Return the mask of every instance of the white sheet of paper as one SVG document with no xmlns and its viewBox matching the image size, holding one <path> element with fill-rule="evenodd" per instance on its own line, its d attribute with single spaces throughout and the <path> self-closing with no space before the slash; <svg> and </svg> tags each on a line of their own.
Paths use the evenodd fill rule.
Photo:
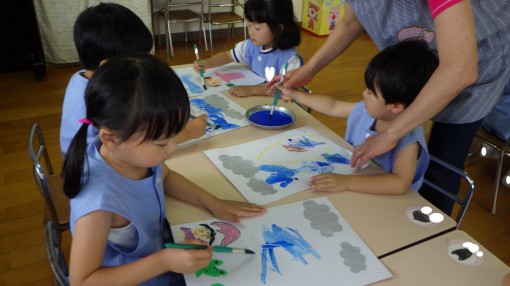
<svg viewBox="0 0 510 286">
<path fill-rule="evenodd" d="M 203 151 L 212 162 L 248 201 L 259 204 L 266 204 L 307 189 L 309 178 L 317 174 L 331 172 L 341 174 L 352 174 L 355 170 L 349 166 L 352 153 L 322 135 L 314 129 L 308 126 L 291 130 L 258 140 L 230 147 Z"/>
<path fill-rule="evenodd" d="M 198 116 L 202 114 L 207 114 L 207 121 L 211 126 L 207 126 L 205 134 L 200 138 L 189 140 L 179 145 L 180 146 L 184 146 L 203 139 L 231 131 L 246 126 L 250 124 L 245 116 L 246 110 L 225 96 L 218 94 L 208 94 L 190 98 L 191 115 Z"/>
<path fill-rule="evenodd" d="M 205 94 L 212 94 L 227 90 L 231 87 L 227 84 L 240 85 L 256 85 L 265 82 L 264 78 L 260 77 L 256 74 L 244 66 L 238 63 L 230 63 L 220 67 L 210 69 L 205 71 L 204 76 L 206 78 L 211 78 L 211 81 L 216 82 L 218 86 L 211 86 L 207 85 L 207 91 L 202 86 L 201 79 L 199 74 L 195 72 L 191 66 L 174 68 L 174 70 L 183 83 L 190 97 Z"/>
<path fill-rule="evenodd" d="M 180 242 L 186 239 L 198 238 L 211 243 L 210 233 L 215 233 L 212 245 L 217 245 L 249 249 L 255 252 L 255 255 L 214 253 L 210 266 L 191 274 L 185 275 L 186 285 L 241 285 L 245 286 L 270 285 L 317 285 L 326 286 L 349 285 L 367 285 L 393 276 L 377 258 L 326 197 L 322 197 L 301 202 L 270 208 L 263 217 L 245 219 L 240 224 L 229 223 L 216 219 L 180 225 L 171 226 L 175 241 Z"/>
</svg>

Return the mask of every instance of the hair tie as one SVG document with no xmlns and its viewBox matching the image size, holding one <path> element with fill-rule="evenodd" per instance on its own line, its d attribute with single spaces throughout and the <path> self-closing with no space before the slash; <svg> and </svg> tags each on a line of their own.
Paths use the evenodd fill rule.
<svg viewBox="0 0 510 286">
<path fill-rule="evenodd" d="M 89 125 L 93 125 L 94 123 L 90 120 L 86 118 L 81 118 L 83 119 L 79 119 L 78 122 Z"/>
</svg>

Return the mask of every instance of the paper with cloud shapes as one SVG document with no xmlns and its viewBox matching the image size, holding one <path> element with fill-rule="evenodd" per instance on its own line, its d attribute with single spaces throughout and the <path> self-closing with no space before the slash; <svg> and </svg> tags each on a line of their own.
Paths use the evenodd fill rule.
<svg viewBox="0 0 510 286">
<path fill-rule="evenodd" d="M 225 222 L 215 219 L 173 226 L 171 227 L 173 235 L 177 242 L 187 239 L 198 238 L 215 245 L 245 248 L 254 251 L 255 255 L 214 253 L 210 265 L 191 274 L 185 275 L 186 285 L 242 285 L 246 286 L 267 285 L 322 285 L 326 286 L 347 285 L 367 285 L 393 276 L 382 264 L 326 197 L 322 197 L 270 208 L 264 216 L 244 220 L 240 224 Z"/>
<path fill-rule="evenodd" d="M 207 86 L 207 90 L 203 89 L 200 77 L 200 74 L 195 72 L 192 66 L 178 67 L 173 68 L 174 70 L 181 80 L 188 93 L 189 97 L 192 97 L 200 95 L 217 93 L 228 90 L 231 85 L 257 85 L 265 82 L 265 79 L 259 76 L 244 66 L 238 63 L 230 63 L 223 66 L 206 70 L 204 73 L 205 82 Z"/>
<path fill-rule="evenodd" d="M 203 151 L 212 162 L 249 202 L 260 204 L 266 204 L 305 190 L 309 188 L 308 182 L 311 177 L 318 174 L 331 172 L 345 175 L 354 173 L 354 169 L 350 167 L 350 160 L 352 153 L 322 135 L 314 129 L 308 126 L 291 130 L 258 140 L 230 147 Z"/>
<path fill-rule="evenodd" d="M 207 114 L 207 120 L 208 124 L 204 135 L 200 138 L 189 140 L 179 145 L 180 146 L 184 146 L 203 139 L 231 131 L 246 126 L 250 124 L 245 116 L 246 110 L 225 96 L 217 94 L 208 94 L 190 98 L 191 114 L 196 117 L 202 114 Z"/>
</svg>

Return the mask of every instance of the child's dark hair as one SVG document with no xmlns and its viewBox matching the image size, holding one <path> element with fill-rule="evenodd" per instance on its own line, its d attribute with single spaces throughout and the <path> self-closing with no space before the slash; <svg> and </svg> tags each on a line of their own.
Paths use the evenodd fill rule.
<svg viewBox="0 0 510 286">
<path fill-rule="evenodd" d="M 97 128 L 107 128 L 113 131 L 122 143 L 139 131 L 144 140 L 156 140 L 173 136 L 182 130 L 189 119 L 190 113 L 189 99 L 182 83 L 173 70 L 160 60 L 149 54 L 137 54 L 135 55 L 114 57 L 97 69 L 88 84 L 85 93 L 85 98 L 87 113 L 87 119 Z M 65 194 L 70 198 L 75 197 L 79 192 L 83 182 L 85 181 L 86 155 L 87 146 L 86 141 L 88 124 L 83 124 L 75 136 L 71 143 L 65 159 L 62 174 Z"/>
<path fill-rule="evenodd" d="M 274 37 L 273 49 L 280 49 L 285 50 L 299 45 L 301 40 L 299 27 L 295 20 L 292 0 L 246 0 L 244 7 L 244 14 L 246 19 L 251 22 L 262 23 L 266 23 L 269 27 Z"/>
<path fill-rule="evenodd" d="M 408 40 L 386 48 L 374 57 L 369 63 L 365 73 L 365 83 L 368 89 L 375 93 L 377 87 L 384 99 L 386 104 L 400 103 L 409 106 L 414 100 L 437 67 L 439 63 L 437 56 L 429 48 L 426 42 L 419 40 Z"/>
<path fill-rule="evenodd" d="M 94 70 L 99 66 L 100 61 L 120 55 L 136 53 L 146 53 L 150 52 L 153 46 L 153 40 L 151 32 L 138 16 L 130 10 L 122 5 L 111 3 L 100 3 L 81 12 L 75 22 L 73 31 L 75 44 L 82 68 L 90 70 Z"/>
</svg>

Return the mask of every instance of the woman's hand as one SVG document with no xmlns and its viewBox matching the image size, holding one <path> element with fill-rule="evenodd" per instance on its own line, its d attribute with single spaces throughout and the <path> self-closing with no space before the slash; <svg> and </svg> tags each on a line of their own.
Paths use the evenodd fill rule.
<svg viewBox="0 0 510 286">
<path fill-rule="evenodd" d="M 369 137 L 368 137 L 364 143 L 354 148 L 353 153 L 351 160 L 351 167 L 354 167 L 358 170 L 371 159 L 377 156 L 385 153 L 392 149 L 397 145 L 399 138 L 393 137 L 387 129 L 377 134 Z"/>
<path fill-rule="evenodd" d="M 312 80 L 315 74 L 310 70 L 306 64 L 305 65 L 295 70 L 287 71 L 284 79 L 283 86 L 287 88 L 291 88 L 298 89 L 307 84 Z M 277 85 L 281 79 L 281 75 L 276 75 L 270 82 L 265 85 L 269 88 L 267 94 L 274 94 L 277 88 Z"/>
<path fill-rule="evenodd" d="M 238 222 L 244 217 L 251 217 L 260 216 L 264 215 L 267 211 L 265 207 L 254 204 L 253 203 L 228 200 L 217 199 L 214 203 L 207 207 L 215 217 L 221 219 L 234 222 Z"/>
</svg>

